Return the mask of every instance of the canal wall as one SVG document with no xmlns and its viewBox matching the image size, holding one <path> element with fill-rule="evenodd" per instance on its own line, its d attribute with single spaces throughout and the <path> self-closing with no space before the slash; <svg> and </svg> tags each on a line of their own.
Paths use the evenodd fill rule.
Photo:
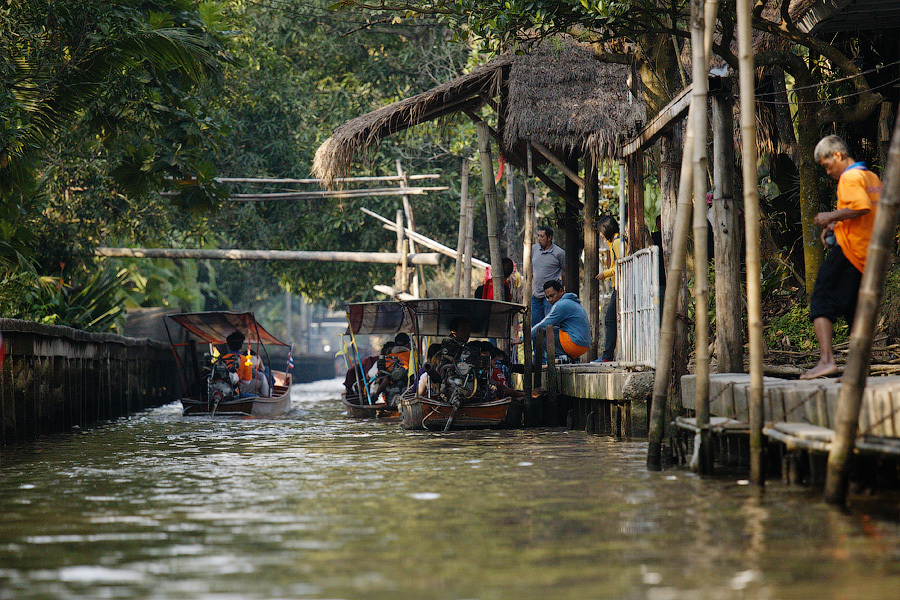
<svg viewBox="0 0 900 600">
<path fill-rule="evenodd" d="M 0 328 L 8 355 L 0 368 L 0 446 L 32 440 L 46 434 L 89 427 L 148 408 L 163 405 L 178 398 L 180 390 L 178 374 L 169 345 L 158 341 L 100 333 L 90 333 L 60 326 L 44 325 L 32 322 L 0 318 Z"/>
</svg>

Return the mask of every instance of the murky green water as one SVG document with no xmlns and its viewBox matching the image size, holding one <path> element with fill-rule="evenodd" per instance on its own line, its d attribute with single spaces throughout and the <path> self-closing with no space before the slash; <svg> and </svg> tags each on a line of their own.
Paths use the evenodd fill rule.
<svg viewBox="0 0 900 600">
<path fill-rule="evenodd" d="M 396 425 L 348 420 L 341 414 L 336 381 L 294 387 L 294 409 L 288 418 L 270 421 L 183 419 L 175 404 L 94 430 L 54 437 L 28 447 L 3 450 L 0 460 L 0 599 L 83 598 L 216 599 L 355 598 L 603 599 L 794 598 L 900 599 L 900 531 L 896 504 L 879 502 L 879 515 L 866 514 L 864 505 L 847 516 L 822 505 L 817 494 L 773 484 L 761 495 L 751 487 L 725 480 L 705 481 L 684 472 L 649 473 L 644 469 L 646 445 L 561 430 L 537 430 L 443 434 L 403 432 Z"/>
</svg>

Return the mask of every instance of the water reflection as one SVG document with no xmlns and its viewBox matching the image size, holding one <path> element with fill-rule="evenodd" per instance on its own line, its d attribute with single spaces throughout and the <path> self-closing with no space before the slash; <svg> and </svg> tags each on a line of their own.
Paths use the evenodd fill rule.
<svg viewBox="0 0 900 600">
<path fill-rule="evenodd" d="M 655 600 L 709 598 L 900 598 L 900 530 L 895 516 L 845 515 L 822 506 L 815 494 L 771 484 L 765 492 L 726 481 L 706 481 L 685 472 L 649 473 L 644 468 L 646 444 L 559 430 L 441 433 L 405 432 L 392 425 L 343 418 L 338 399 L 337 381 L 295 387 L 293 412 L 278 420 L 183 418 L 174 404 L 94 430 L 50 438 L 28 447 L 4 450 L 0 467 L 0 599 L 75 598 L 221 599 L 344 598 L 614 598 Z"/>
</svg>

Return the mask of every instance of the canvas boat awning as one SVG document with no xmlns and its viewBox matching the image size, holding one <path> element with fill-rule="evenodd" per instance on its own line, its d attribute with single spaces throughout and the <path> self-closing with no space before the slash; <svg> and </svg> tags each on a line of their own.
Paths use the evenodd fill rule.
<svg viewBox="0 0 900 600">
<path fill-rule="evenodd" d="M 271 345 L 289 346 L 290 345 L 276 338 L 259 323 L 251 312 L 207 311 L 209 312 L 186 313 L 167 315 L 167 317 L 182 326 L 205 342 L 216 344 L 225 344 L 228 336 L 236 331 L 240 331 L 249 343 L 260 343 Z"/>
<path fill-rule="evenodd" d="M 402 332 L 431 336 L 446 336 L 450 334 L 450 322 L 457 317 L 464 317 L 469 321 L 472 338 L 508 338 L 515 316 L 525 311 L 524 305 L 499 301 L 464 298 L 447 298 L 443 299 L 426 299 L 392 302 L 367 302 L 348 305 L 349 322 L 355 335 L 377 334 L 390 335 Z"/>
</svg>

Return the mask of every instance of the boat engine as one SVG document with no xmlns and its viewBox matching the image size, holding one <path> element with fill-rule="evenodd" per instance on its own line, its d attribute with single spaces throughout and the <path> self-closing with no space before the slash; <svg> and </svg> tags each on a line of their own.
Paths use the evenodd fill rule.
<svg viewBox="0 0 900 600">
<path fill-rule="evenodd" d="M 232 373 L 224 363 L 218 362 L 213 365 L 208 382 L 208 396 L 209 401 L 214 407 L 219 405 L 220 403 L 227 402 L 233 399 L 235 395 L 235 389 L 231 378 Z"/>
<path fill-rule="evenodd" d="M 490 384 L 491 360 L 489 356 L 482 356 L 480 349 L 467 344 L 462 344 L 451 338 L 445 338 L 442 342 L 442 358 L 438 370 L 441 380 L 441 395 L 445 401 L 455 405 L 465 403 L 486 402 L 492 400 L 496 393 L 495 387 Z"/>
</svg>

